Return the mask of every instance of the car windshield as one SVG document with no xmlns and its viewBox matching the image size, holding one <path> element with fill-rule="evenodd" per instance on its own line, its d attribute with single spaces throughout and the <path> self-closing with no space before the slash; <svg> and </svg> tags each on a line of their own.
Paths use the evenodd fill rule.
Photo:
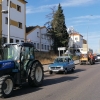
<svg viewBox="0 0 100 100">
<path fill-rule="evenodd" d="M 56 58 L 54 62 L 65 62 L 69 60 L 66 58 Z"/>
<path fill-rule="evenodd" d="M 8 46 L 4 47 L 3 52 L 3 56 L 2 60 L 17 60 L 19 58 L 20 52 L 20 47 L 19 47 L 16 45 L 6 45 Z"/>
</svg>

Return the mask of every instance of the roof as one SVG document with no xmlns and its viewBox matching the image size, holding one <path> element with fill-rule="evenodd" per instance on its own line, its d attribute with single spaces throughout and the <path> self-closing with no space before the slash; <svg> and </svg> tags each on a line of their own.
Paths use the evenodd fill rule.
<svg viewBox="0 0 100 100">
<path fill-rule="evenodd" d="M 38 26 L 28 26 L 30 27 L 26 27 L 26 33 L 30 32 L 31 31 L 37 27 Z"/>
<path fill-rule="evenodd" d="M 26 27 L 26 34 L 28 35 L 29 34 L 37 28 L 44 29 L 42 28 L 47 28 L 45 26 L 41 27 L 37 25 L 38 26 L 32 26 Z"/>
<path fill-rule="evenodd" d="M 24 42 L 20 43 L 7 43 L 3 44 L 4 47 L 8 45 L 15 45 L 24 46 L 28 46 L 33 47 L 35 45 L 32 43 L 27 42 Z"/>
<path fill-rule="evenodd" d="M 87 44 L 87 40 L 83 39 L 83 43 L 86 44 Z"/>
<path fill-rule="evenodd" d="M 83 37 L 81 34 L 77 33 L 71 33 L 70 36 L 73 35 L 79 35 Z"/>
<path fill-rule="evenodd" d="M 25 3 L 29 3 L 25 0 L 21 0 L 24 1 Z"/>
</svg>

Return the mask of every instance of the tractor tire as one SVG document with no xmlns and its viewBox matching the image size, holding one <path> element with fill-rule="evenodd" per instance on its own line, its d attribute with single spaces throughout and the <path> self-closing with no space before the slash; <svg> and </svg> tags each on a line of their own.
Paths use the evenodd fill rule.
<svg viewBox="0 0 100 100">
<path fill-rule="evenodd" d="M 39 86 L 42 84 L 44 77 L 44 73 L 43 68 L 40 62 L 36 61 L 35 64 L 34 62 L 30 70 L 30 72 L 28 77 L 28 81 L 29 85 L 33 87 L 34 86 L 38 87 Z"/>
<path fill-rule="evenodd" d="M 90 61 L 90 65 L 93 65 L 93 61 L 90 59 L 89 63 Z"/>
<path fill-rule="evenodd" d="M 8 75 L 4 75 L 6 76 L 2 76 L 0 79 L 0 97 L 5 98 L 10 96 L 13 90 L 13 87 L 14 85 L 12 77 Z"/>
</svg>

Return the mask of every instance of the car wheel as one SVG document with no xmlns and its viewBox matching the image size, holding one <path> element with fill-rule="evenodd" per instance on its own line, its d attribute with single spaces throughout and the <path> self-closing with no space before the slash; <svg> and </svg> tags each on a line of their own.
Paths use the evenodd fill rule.
<svg viewBox="0 0 100 100">
<path fill-rule="evenodd" d="M 75 67 L 73 67 L 71 71 L 74 72 L 75 71 Z"/>
<path fill-rule="evenodd" d="M 53 71 L 49 71 L 49 74 L 53 74 Z"/>
<path fill-rule="evenodd" d="M 64 74 L 67 74 L 68 72 L 66 68 L 64 71 Z"/>
</svg>

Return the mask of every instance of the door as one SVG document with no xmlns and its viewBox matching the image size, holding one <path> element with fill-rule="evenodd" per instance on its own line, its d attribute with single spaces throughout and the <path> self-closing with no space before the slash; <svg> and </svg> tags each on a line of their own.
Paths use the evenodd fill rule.
<svg viewBox="0 0 100 100">
<path fill-rule="evenodd" d="M 72 59 L 70 58 L 69 57 L 69 61 L 70 71 L 74 66 L 74 64 Z"/>
</svg>

